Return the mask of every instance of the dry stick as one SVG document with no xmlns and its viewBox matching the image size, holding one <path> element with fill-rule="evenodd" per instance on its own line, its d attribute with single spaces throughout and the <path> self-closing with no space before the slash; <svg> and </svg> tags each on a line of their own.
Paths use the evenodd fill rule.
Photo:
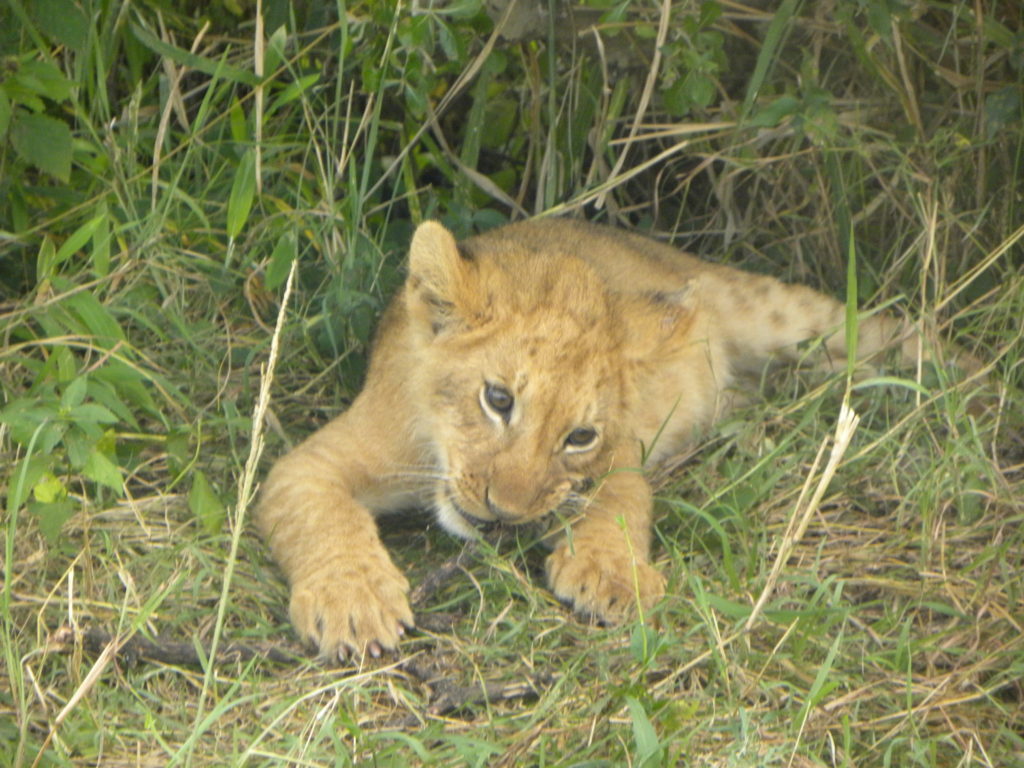
<svg viewBox="0 0 1024 768">
<path fill-rule="evenodd" d="M 428 650 L 401 663 L 401 669 L 429 688 L 429 694 L 425 715 L 439 717 L 455 711 L 468 709 L 476 705 L 519 699 L 538 697 L 543 689 L 549 686 L 555 679 L 555 675 L 545 674 L 531 676 L 520 682 L 512 683 L 482 680 L 469 685 L 461 685 L 445 677 L 434 678 L 431 662 L 437 657 Z M 476 543 L 472 541 L 466 544 L 458 554 L 450 558 L 424 578 L 410 593 L 410 602 L 414 608 L 429 598 L 453 576 L 463 568 L 464 562 L 478 551 Z M 419 717 L 412 716 L 395 723 L 400 727 L 411 727 L 420 723 Z M 427 620 L 437 614 L 416 617 L 417 626 L 423 627 Z"/>
<path fill-rule="evenodd" d="M 899 25 L 892 25 L 892 41 L 896 56 L 904 91 L 901 100 L 908 117 L 914 126 L 919 137 L 923 137 L 925 132 L 911 77 L 903 50 Z"/>
<path fill-rule="evenodd" d="M 202 655 L 194 642 L 168 640 L 163 638 L 152 640 L 137 634 L 125 639 L 121 639 L 98 627 L 93 627 L 79 635 L 72 627 L 64 627 L 54 633 L 52 643 L 71 648 L 78 639 L 87 652 L 100 654 L 107 653 L 108 648 L 113 647 L 115 657 L 130 666 L 139 660 L 190 667 L 201 667 L 205 659 L 218 663 L 264 659 L 276 663 L 289 664 L 302 659 L 301 654 L 280 645 L 261 646 L 236 643 L 229 643 L 217 652 L 216 659 L 211 655 L 208 648 L 202 650 Z"/>
<path fill-rule="evenodd" d="M 464 564 L 477 550 L 475 542 L 469 540 L 457 555 L 451 557 L 439 566 L 430 571 L 412 590 L 409 597 L 410 605 L 415 608 L 423 603 L 443 586 L 457 572 L 462 568 Z"/>
<path fill-rule="evenodd" d="M 508 682 L 480 680 L 468 685 L 462 685 L 444 676 L 435 676 L 437 658 L 426 652 L 401 663 L 401 669 L 428 689 L 428 700 L 423 712 L 426 716 L 441 717 L 457 711 L 465 711 L 482 704 L 539 697 L 541 693 L 558 679 L 558 675 L 551 673 L 542 673 L 526 676 L 520 682 Z M 394 727 L 412 727 L 421 723 L 421 717 L 416 715 L 401 718 L 394 722 Z"/>
<path fill-rule="evenodd" d="M 72 627 L 64 627 L 53 634 L 52 643 L 70 648 L 79 640 L 84 649 L 99 656 L 83 683 L 53 723 L 47 744 L 68 713 L 88 691 L 112 660 L 118 659 L 129 665 L 140 659 L 152 662 L 194 667 L 207 666 L 207 676 L 216 664 L 260 659 L 281 664 L 292 664 L 305 658 L 300 652 L 286 646 L 231 643 L 218 650 L 214 644 L 205 649 L 195 643 L 162 639 L 153 640 L 137 635 L 124 639 L 95 626 L 80 635 Z M 425 715 L 439 717 L 481 704 L 536 697 L 556 679 L 554 675 L 535 675 L 515 683 L 484 681 L 469 685 L 461 685 L 444 677 L 433 679 L 429 661 L 435 657 L 429 651 L 398 663 L 401 669 L 431 689 Z M 413 607 L 423 604 L 460 571 L 477 550 L 475 542 L 468 542 L 458 554 L 449 558 L 424 578 L 410 593 L 410 602 Z M 417 614 L 416 625 L 431 631 L 443 631 L 451 617 L 434 614 Z M 401 727 L 412 726 L 421 722 L 417 716 L 395 724 Z"/>
<path fill-rule="evenodd" d="M 447 684 L 438 687 L 431 697 L 431 701 L 426 711 L 428 715 L 441 716 L 479 704 L 490 704 L 496 702 L 539 697 L 541 692 L 554 678 L 550 676 L 542 676 L 536 679 L 529 679 L 516 683 L 506 683 L 487 681 L 482 681 L 476 685 L 462 686 Z"/>
<path fill-rule="evenodd" d="M 192 641 L 183 641 L 164 638 L 149 639 L 137 634 L 127 637 L 120 637 L 100 627 L 91 627 L 83 633 L 67 625 L 54 632 L 50 644 L 63 650 L 72 649 L 78 642 L 87 652 L 102 657 L 104 666 L 114 658 L 132 666 L 137 660 L 201 668 L 209 661 L 210 665 L 260 659 L 281 664 L 292 664 L 309 660 L 300 648 L 286 643 L 256 644 L 230 643 L 219 649 Z M 477 549 L 471 541 L 458 553 L 430 572 L 410 593 L 410 603 L 414 608 L 424 603 L 453 577 Z M 416 626 L 431 631 L 444 631 L 449 628 L 453 620 L 452 614 L 416 614 Z M 76 693 L 75 702 L 82 696 Z"/>
<path fill-rule="evenodd" d="M 91 628 L 82 635 L 76 635 L 73 629 L 66 627 L 54 634 L 53 643 L 71 647 L 78 637 L 86 650 L 101 655 L 80 689 L 54 722 L 53 731 L 113 658 L 119 658 L 130 664 L 139 658 L 152 662 L 198 667 L 207 659 L 210 669 L 215 663 L 245 661 L 256 658 L 283 664 L 291 664 L 305 657 L 285 646 L 261 646 L 231 643 L 218 650 L 211 647 L 200 652 L 195 643 L 161 639 L 152 640 L 136 635 L 125 640 L 97 627 Z M 553 676 L 538 675 L 517 683 L 482 681 L 477 684 L 463 686 L 444 678 L 432 680 L 430 670 L 423 660 L 432 656 L 429 652 L 400 663 L 401 668 L 431 688 L 426 714 L 433 716 L 441 716 L 479 704 L 535 697 L 554 680 Z M 456 555 L 451 557 L 425 577 L 410 593 L 410 602 L 414 607 L 425 602 L 463 568 L 465 562 L 477 549 L 471 541 Z M 429 625 L 432 614 L 417 617 L 417 626 Z"/>
<path fill-rule="evenodd" d="M 260 390 L 255 411 L 253 415 L 250 450 L 241 479 L 233 525 L 230 550 L 227 560 L 210 649 L 210 659 L 215 659 L 223 629 L 229 598 L 229 592 L 237 557 L 246 511 L 254 496 L 254 480 L 264 443 L 263 436 L 265 416 L 269 405 L 271 385 L 278 355 L 279 341 L 283 327 L 298 261 L 294 260 L 291 265 L 280 306 L 267 362 L 261 376 Z M 205 704 L 214 676 L 215 665 L 211 661 L 206 668 L 202 687 L 197 705 L 193 728 L 199 728 L 205 715 Z M 185 763 L 191 763 L 191 746 Z"/>
</svg>

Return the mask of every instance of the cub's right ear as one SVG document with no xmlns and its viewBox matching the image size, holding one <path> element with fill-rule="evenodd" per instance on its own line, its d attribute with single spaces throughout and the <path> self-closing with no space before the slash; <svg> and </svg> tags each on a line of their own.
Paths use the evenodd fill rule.
<svg viewBox="0 0 1024 768">
<path fill-rule="evenodd" d="M 467 307 L 463 306 L 471 294 L 468 284 L 474 265 L 472 260 L 461 253 L 454 237 L 444 226 L 435 221 L 426 221 L 417 227 L 410 248 L 408 285 L 409 289 L 410 311 L 414 318 L 427 322 L 435 335 L 465 315 Z"/>
<path fill-rule="evenodd" d="M 696 306 L 694 280 L 690 279 L 683 285 L 674 290 L 643 293 L 627 297 L 630 306 L 624 315 L 628 318 L 627 327 L 630 341 L 629 348 L 631 357 L 638 361 L 649 362 L 653 360 L 661 362 L 689 348 L 693 344 L 692 336 Z"/>
</svg>

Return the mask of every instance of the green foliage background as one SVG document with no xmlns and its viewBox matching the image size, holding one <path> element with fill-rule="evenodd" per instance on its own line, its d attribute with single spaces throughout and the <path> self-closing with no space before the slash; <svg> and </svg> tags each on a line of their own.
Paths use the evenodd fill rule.
<svg viewBox="0 0 1024 768">
<path fill-rule="evenodd" d="M 985 663 L 989 676 L 972 677 L 980 709 L 949 715 L 961 728 L 946 736 L 915 689 L 915 655 L 932 634 L 920 603 L 880 602 L 894 646 L 863 644 L 843 618 L 874 594 L 840 599 L 839 581 L 797 587 L 799 621 L 778 613 L 742 656 L 725 653 L 684 680 L 685 656 L 721 642 L 720 625 L 741 622 L 769 562 L 772 516 L 794 501 L 783 466 L 803 466 L 829 428 L 829 389 L 781 378 L 765 434 L 740 419 L 723 428 L 699 469 L 665 493 L 664 564 L 687 603 L 666 610 L 671 631 L 648 649 L 642 631 L 624 656 L 614 634 L 575 626 L 521 584 L 527 555 L 492 552 L 482 588 L 493 607 L 512 594 L 514 620 L 483 608 L 451 652 L 462 673 L 542 657 L 564 680 L 523 715 L 491 708 L 465 713 L 465 723 L 421 717 L 406 739 L 394 734 L 394 702 L 417 698 L 388 676 L 337 683 L 309 664 L 293 688 L 273 687 L 274 669 L 246 667 L 228 681 L 205 672 L 196 720 L 192 673 L 109 671 L 101 687 L 85 687 L 86 659 L 48 651 L 47 636 L 63 622 L 93 621 L 117 631 L 208 638 L 211 608 L 228 573 L 235 492 L 249 449 L 251 415 L 285 277 L 299 262 L 268 423 L 274 454 L 338 411 L 358 388 L 374 322 L 402 275 L 403 253 L 415 223 L 434 216 L 462 236 L 534 213 L 582 215 L 662 236 L 701 254 L 841 293 L 854 250 L 861 303 L 893 303 L 979 351 L 999 383 L 1019 384 L 1024 148 L 1024 11 L 1012 0 L 966 3 L 835 0 L 831 2 L 520 2 L 500 27 L 502 4 L 470 0 L 399 2 L 11 0 L 0 7 L 0 477 L 4 493 L 3 625 L 7 686 L 0 689 L 0 763 L 41 764 L 355 762 L 359 759 L 567 764 L 567 746 L 583 743 L 580 759 L 617 764 L 775 764 L 1009 765 L 1022 758 L 1019 647 L 1005 633 L 1020 622 L 1020 441 L 1005 432 L 1020 410 L 1010 397 L 988 423 L 969 422 L 956 392 L 922 406 L 907 394 L 867 406 L 865 447 L 845 477 L 851 509 L 879 509 L 915 534 L 892 560 L 928 559 L 937 519 L 950 514 L 971 548 L 966 596 L 921 596 L 935 615 L 969 616 L 985 584 L 997 582 L 999 623 L 977 634 L 994 655 L 968 660 L 944 647 L 946 669 Z M 284 591 L 257 542 L 245 534 L 228 631 L 261 639 L 283 631 Z M 857 661 L 906 675 L 906 690 L 815 710 L 835 687 L 857 692 Z M 790 634 L 842 682 L 805 679 L 770 650 Z M 415 569 L 424 547 L 440 560 L 456 545 L 429 531 L 397 555 Z M 317 722 L 305 695 L 346 697 Z M 578 634 L 604 644 L 593 659 L 572 655 Z M 488 649 L 481 623 L 503 628 L 505 651 Z M 475 592 L 455 592 L 441 600 L 471 615 Z M 748 663 L 763 670 L 761 680 L 730 683 Z M 787 696 L 799 700 L 799 728 L 785 715 Z M 76 689 L 86 698 L 58 719 Z M 730 717 L 712 728 L 716 706 Z M 537 641 L 539 625 L 559 640 Z M 951 622 L 946 638 L 966 643 Z"/>
</svg>

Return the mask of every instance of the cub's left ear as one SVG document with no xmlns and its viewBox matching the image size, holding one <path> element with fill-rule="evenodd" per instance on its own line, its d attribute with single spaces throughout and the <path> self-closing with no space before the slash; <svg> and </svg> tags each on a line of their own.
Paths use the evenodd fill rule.
<svg viewBox="0 0 1024 768">
<path fill-rule="evenodd" d="M 457 319 L 460 306 L 471 293 L 468 289 L 475 266 L 472 259 L 462 254 L 453 235 L 442 225 L 435 221 L 425 221 L 415 230 L 410 249 L 408 285 L 411 304 L 409 308 L 413 315 L 429 323 L 435 335 Z"/>
</svg>

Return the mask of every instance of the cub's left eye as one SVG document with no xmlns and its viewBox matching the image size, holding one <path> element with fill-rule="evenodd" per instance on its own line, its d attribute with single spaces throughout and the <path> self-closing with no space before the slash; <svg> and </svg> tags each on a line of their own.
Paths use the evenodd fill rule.
<svg viewBox="0 0 1024 768">
<path fill-rule="evenodd" d="M 567 452 L 583 452 L 592 449 L 596 444 L 598 440 L 598 434 L 597 430 L 591 427 L 579 427 L 574 429 L 566 436 L 564 444 Z"/>
</svg>

